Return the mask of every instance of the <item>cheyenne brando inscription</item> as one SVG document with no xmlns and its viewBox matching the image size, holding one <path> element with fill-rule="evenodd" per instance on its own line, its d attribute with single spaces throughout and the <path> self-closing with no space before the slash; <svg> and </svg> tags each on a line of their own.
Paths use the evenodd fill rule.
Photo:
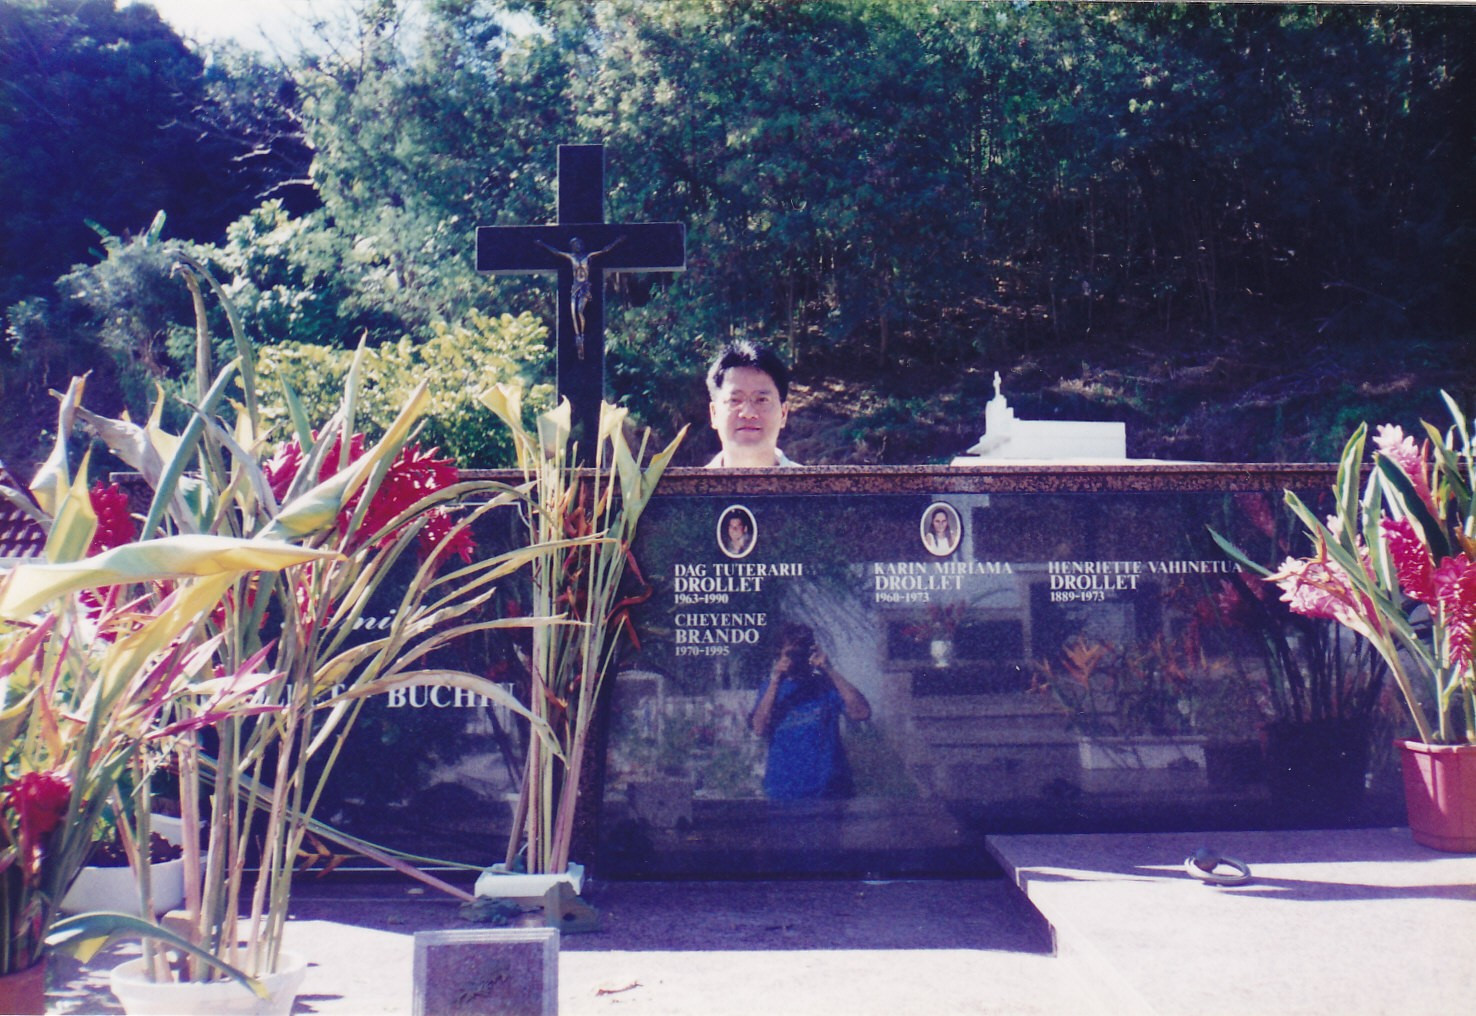
<svg viewBox="0 0 1476 1016">
<path fill-rule="evenodd" d="M 767 612 L 720 612 L 712 613 L 688 612 L 675 615 L 676 656 L 727 655 L 729 645 L 758 645 L 762 631 L 768 624 Z"/>
</svg>

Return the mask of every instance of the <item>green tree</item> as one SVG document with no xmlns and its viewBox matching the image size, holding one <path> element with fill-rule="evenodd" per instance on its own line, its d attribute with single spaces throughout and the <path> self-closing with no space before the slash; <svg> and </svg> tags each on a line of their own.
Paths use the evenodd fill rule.
<svg viewBox="0 0 1476 1016">
<path fill-rule="evenodd" d="M 311 175 L 323 203 L 322 227 L 337 234 L 343 251 L 341 319 L 368 326 L 372 342 L 404 331 L 424 337 L 435 320 L 455 320 L 473 309 L 492 310 L 489 283 L 474 272 L 472 248 L 474 226 L 502 221 L 538 221 L 552 218 L 544 186 L 553 178 L 555 146 L 574 131 L 560 76 L 549 66 L 566 58 L 558 42 L 539 35 L 510 44 L 493 8 L 461 0 L 429 4 L 424 32 L 411 47 L 403 43 L 405 5 L 387 1 L 363 5 L 357 48 L 337 58 L 322 58 L 299 74 L 305 133 L 316 154 Z"/>
<path fill-rule="evenodd" d="M 611 394 L 663 429 L 703 416 L 700 364 L 728 336 L 752 335 L 785 345 L 805 382 L 826 377 L 820 400 L 848 398 L 811 459 L 921 454 L 962 440 L 948 405 L 975 405 L 996 368 L 1014 371 L 1028 412 L 1086 412 L 1151 425 L 1184 411 L 1183 431 L 1226 433 L 1201 406 L 1243 401 L 1233 392 L 1171 391 L 1174 370 L 1249 344 L 1235 387 L 1268 387 L 1285 420 L 1307 415 L 1286 392 L 1315 392 L 1335 372 L 1340 392 L 1386 348 L 1423 349 L 1420 362 L 1437 362 L 1447 336 L 1464 334 L 1474 213 L 1457 188 L 1474 161 L 1470 11 L 1409 6 L 963 2 L 959 0 L 603 0 L 360 0 L 358 35 L 280 72 L 230 52 L 210 53 L 194 129 L 275 167 L 255 182 L 232 175 L 252 207 L 210 254 L 259 340 L 340 348 L 420 342 L 509 313 L 553 321 L 551 279 L 479 278 L 472 268 L 473 226 L 551 221 L 557 144 L 598 141 L 608 145 L 610 218 L 686 222 L 689 272 L 674 278 L 608 280 Z M 29 302 L 11 317 L 9 350 L 54 366 L 92 347 L 67 328 L 92 313 Z M 41 25 L 57 38 L 111 6 L 9 0 L 4 27 Z M 123 357 L 124 367 L 172 369 L 168 343 Z M 1286 429 L 1255 425 L 1230 430 L 1286 453 Z M 73 47 L 86 66 L 109 66 L 97 31 Z M 547 381 L 553 365 L 547 354 L 521 365 L 534 381 Z M 149 221 L 154 207 L 122 228 L 98 219 L 120 237 Z M 171 232 L 196 235 L 171 209 Z M 867 431 L 917 429 L 876 441 Z M 1327 412 L 1352 411 L 1340 395 Z"/>
<path fill-rule="evenodd" d="M 225 224 L 255 202 L 243 201 L 231 158 L 239 153 L 221 137 L 202 133 L 199 115 L 206 101 L 203 63 L 146 3 L 116 8 L 111 0 L 0 0 L 0 187 L 5 213 L 0 219 L 0 310 L 22 297 L 44 293 L 52 280 L 87 257 L 96 240 L 89 220 L 120 236 L 145 229 L 160 208 L 168 212 L 174 234 L 204 241 L 217 238 Z"/>
</svg>

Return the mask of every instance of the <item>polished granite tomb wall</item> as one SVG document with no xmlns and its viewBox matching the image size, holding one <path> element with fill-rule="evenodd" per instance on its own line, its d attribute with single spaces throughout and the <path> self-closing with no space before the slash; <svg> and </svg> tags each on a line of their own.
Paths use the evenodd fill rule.
<svg viewBox="0 0 1476 1016">
<path fill-rule="evenodd" d="M 1372 776 L 1373 790 L 1315 809 L 1278 799 L 1265 780 L 1261 728 L 1269 713 L 1263 632 L 1235 607 L 1235 584 L 1260 585 L 1237 571 L 1208 536 L 1212 526 L 1268 565 L 1295 551 L 1282 491 L 1293 488 L 1314 504 L 1331 485 L 1334 467 L 1133 463 L 1096 466 L 832 467 L 765 471 L 671 470 L 644 515 L 636 554 L 649 596 L 634 613 L 640 646 L 624 653 L 608 704 L 602 804 L 588 828 L 597 869 L 611 877 L 813 874 L 930 875 L 988 872 L 982 837 L 999 832 L 1158 830 L 1398 823 L 1401 809 Z M 433 856 L 480 863 L 501 857 L 524 739 L 509 715 L 463 693 L 418 689 L 368 704 L 330 795 L 326 817 L 365 837 Z M 748 723 L 775 660 L 785 624 L 809 626 L 832 665 L 868 700 L 870 719 L 837 723 L 850 780 L 832 796 L 777 800 L 764 791 L 770 748 Z M 517 640 L 484 638 L 463 646 L 451 662 L 519 689 L 527 677 Z M 517 520 L 503 517 L 478 533 L 484 548 L 517 538 Z M 792 750 L 775 764 L 811 764 L 814 756 Z M 522 595 L 513 583 L 497 608 L 504 611 Z"/>
</svg>

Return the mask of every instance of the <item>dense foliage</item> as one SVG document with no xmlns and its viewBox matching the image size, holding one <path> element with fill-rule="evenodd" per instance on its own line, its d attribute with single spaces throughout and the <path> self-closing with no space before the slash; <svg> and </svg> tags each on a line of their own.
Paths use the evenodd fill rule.
<svg viewBox="0 0 1476 1016">
<path fill-rule="evenodd" d="M 305 169 L 282 134 L 293 123 L 311 160 L 312 199 L 260 204 L 219 235 L 198 192 L 201 174 L 100 213 L 60 189 L 45 198 L 59 213 L 141 233 L 156 209 L 222 273 L 261 342 L 334 347 L 427 342 L 511 314 L 553 319 L 549 282 L 476 277 L 470 258 L 474 225 L 551 221 L 557 144 L 604 142 L 611 220 L 679 220 L 688 224 L 688 272 L 673 278 L 615 278 L 610 303 L 611 394 L 664 434 L 705 415 L 700 365 L 719 342 L 738 334 L 778 343 L 796 364 L 798 403 L 785 448 L 803 461 L 938 461 L 976 439 L 995 370 L 1021 415 L 1126 419 L 1132 454 L 1229 459 L 1326 458 L 1353 421 L 1434 416 L 1440 386 L 1468 402 L 1473 212 L 1461 189 L 1473 166 L 1473 10 L 1461 7 L 1249 4 L 1032 4 L 905 0 L 363 0 L 357 34 L 274 73 L 240 56 L 211 55 L 196 80 L 181 70 L 215 136 L 276 152 L 250 197 L 287 197 Z M 7 295 L 7 371 L 35 398 L 59 367 L 117 331 L 76 301 L 104 270 L 133 279 L 130 312 L 164 352 L 111 339 L 125 396 L 178 369 L 168 354 L 169 315 L 144 311 L 156 286 L 135 239 L 51 289 L 32 282 Z M 109 4 L 0 0 L 6 23 L 72 40 L 58 25 L 108 13 Z M 20 144 L 64 146 L 75 124 L 17 120 L 17 88 L 0 105 L 4 166 Z M 76 42 L 72 54 L 111 82 L 90 95 L 103 106 L 150 60 Z M 163 122 L 124 146 L 138 166 L 167 161 Z M 551 362 L 513 356 L 497 370 L 546 384 Z M 10 223 L 3 272 L 13 278 L 12 251 L 37 227 Z M 122 162 L 70 160 L 73 176 Z M 697 462 L 709 448 L 694 434 L 682 459 Z M 20 52 L 8 27 L 0 51 Z"/>
</svg>

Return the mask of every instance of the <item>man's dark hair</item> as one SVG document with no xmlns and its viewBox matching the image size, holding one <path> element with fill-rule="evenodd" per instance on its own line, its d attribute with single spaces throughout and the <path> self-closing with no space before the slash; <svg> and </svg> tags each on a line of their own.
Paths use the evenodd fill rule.
<svg viewBox="0 0 1476 1016">
<path fill-rule="evenodd" d="M 796 622 L 786 622 L 781 629 L 780 638 L 781 649 L 797 649 L 807 658 L 814 650 L 816 643 L 816 638 L 813 630 L 810 626 Z"/>
<path fill-rule="evenodd" d="M 707 376 L 707 385 L 711 396 L 715 399 L 729 370 L 742 367 L 756 369 L 768 375 L 776 386 L 781 402 L 787 400 L 789 385 L 789 371 L 780 358 L 766 345 L 748 340 L 736 340 L 723 347 L 711 364 Z"/>
</svg>

